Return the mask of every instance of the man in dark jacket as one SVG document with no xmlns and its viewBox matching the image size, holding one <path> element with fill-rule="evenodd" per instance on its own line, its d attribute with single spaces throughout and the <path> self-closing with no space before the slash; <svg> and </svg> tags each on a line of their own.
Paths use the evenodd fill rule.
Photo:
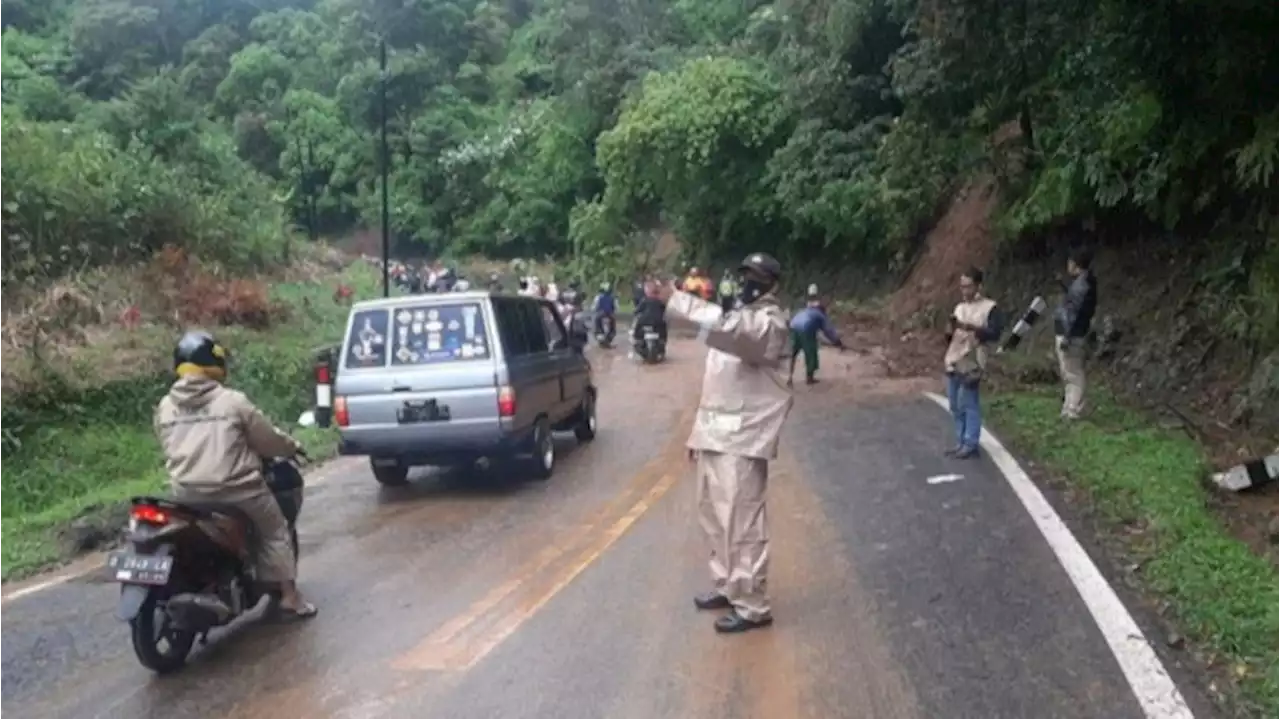
<svg viewBox="0 0 1280 719">
<path fill-rule="evenodd" d="M 1072 252 L 1067 263 L 1067 272 L 1071 279 L 1066 285 L 1063 300 L 1055 312 L 1054 323 L 1056 340 L 1055 347 L 1061 376 L 1064 383 L 1064 398 L 1061 414 L 1064 419 L 1077 419 L 1083 410 L 1086 381 L 1084 369 L 1085 337 L 1089 334 L 1097 303 L 1097 286 L 1096 279 L 1091 269 L 1092 252 L 1082 248 Z"/>
<path fill-rule="evenodd" d="M 646 283 L 645 292 L 635 309 L 634 322 L 632 330 L 632 339 L 637 342 L 641 340 L 644 327 L 653 327 L 657 332 L 664 343 L 667 339 L 667 323 L 665 318 L 666 304 L 660 295 L 658 285 L 651 281 Z"/>
</svg>

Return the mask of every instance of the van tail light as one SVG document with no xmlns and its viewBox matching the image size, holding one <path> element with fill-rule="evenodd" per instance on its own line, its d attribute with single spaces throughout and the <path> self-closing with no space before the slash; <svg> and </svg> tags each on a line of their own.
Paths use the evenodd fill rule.
<svg viewBox="0 0 1280 719">
<path fill-rule="evenodd" d="M 169 513 L 162 509 L 153 505 L 142 504 L 132 506 L 130 513 L 130 518 L 139 522 L 161 526 L 169 524 L 170 519 Z"/>
<path fill-rule="evenodd" d="M 347 398 L 341 396 L 336 398 L 333 409 L 335 421 L 339 427 L 345 427 L 349 426 L 350 420 Z"/>
<path fill-rule="evenodd" d="M 499 389 L 498 398 L 498 408 L 500 417 L 514 417 L 516 413 L 516 397 L 513 388 L 509 386 L 503 386 Z"/>
</svg>

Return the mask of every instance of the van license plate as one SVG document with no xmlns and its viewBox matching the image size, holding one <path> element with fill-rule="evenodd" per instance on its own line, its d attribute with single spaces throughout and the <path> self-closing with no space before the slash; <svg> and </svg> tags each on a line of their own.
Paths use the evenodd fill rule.
<svg viewBox="0 0 1280 719">
<path fill-rule="evenodd" d="M 448 406 L 439 406 L 436 400 L 423 400 L 421 401 L 405 401 L 403 407 L 398 411 L 397 416 L 399 423 L 404 424 L 441 421 L 448 421 L 450 418 Z"/>
<path fill-rule="evenodd" d="M 655 332 L 645 332 L 644 337 L 646 341 L 655 340 L 659 340 L 659 334 Z"/>
</svg>

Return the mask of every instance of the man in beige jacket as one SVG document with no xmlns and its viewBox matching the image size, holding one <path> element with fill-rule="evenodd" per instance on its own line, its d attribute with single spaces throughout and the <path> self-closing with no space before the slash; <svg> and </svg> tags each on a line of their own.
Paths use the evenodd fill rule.
<svg viewBox="0 0 1280 719">
<path fill-rule="evenodd" d="M 666 285 L 661 292 L 668 297 L 666 315 L 691 321 L 701 327 L 700 336 L 709 347 L 699 408 L 687 445 L 697 465 L 699 518 L 709 544 L 713 591 L 694 598 L 698 609 L 732 609 L 714 623 L 717 632 L 741 632 L 773 623 L 766 588 L 768 557 L 768 534 L 765 496 L 769 460 L 776 458 L 779 435 L 792 406 L 792 395 L 786 384 L 785 364 L 789 334 L 787 316 L 775 297 L 781 272 L 778 261 L 762 252 L 749 255 L 739 267 L 741 307 L 725 314 L 719 305 Z"/>
<path fill-rule="evenodd" d="M 241 392 L 225 387 L 227 350 L 206 332 L 195 331 L 184 334 L 174 351 L 175 370 L 179 378 L 158 405 L 154 417 L 155 431 L 162 447 L 174 496 L 177 501 L 231 505 L 244 513 L 254 524 L 259 535 L 256 580 L 281 589 L 280 611 L 303 619 L 316 615 L 316 607 L 304 600 L 296 585 L 296 564 L 287 523 L 262 473 L 262 458 L 295 456 L 302 448 L 296 441 L 276 428 Z"/>
<path fill-rule="evenodd" d="M 960 460 L 978 457 L 981 429 L 980 386 L 986 372 L 988 345 L 998 340 L 1003 331 L 1004 320 L 1002 312 L 996 302 L 983 294 L 983 271 L 971 267 L 959 277 L 959 289 L 961 298 L 948 321 L 946 339 L 948 343 L 944 358 L 949 406 L 954 420 L 956 444 L 945 453 Z"/>
</svg>

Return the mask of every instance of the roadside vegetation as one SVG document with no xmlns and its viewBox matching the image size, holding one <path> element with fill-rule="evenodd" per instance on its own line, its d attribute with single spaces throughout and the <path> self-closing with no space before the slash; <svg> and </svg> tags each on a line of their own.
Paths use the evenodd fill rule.
<svg viewBox="0 0 1280 719">
<path fill-rule="evenodd" d="M 1278 705 L 1276 626 L 1280 623 L 1280 594 L 1274 562 L 1252 553 L 1246 545 L 1231 536 L 1205 502 L 1203 482 L 1207 471 L 1203 450 L 1181 431 L 1157 427 L 1150 418 L 1120 406 L 1104 388 L 1091 391 L 1089 419 L 1065 424 L 1060 419 L 1061 395 L 1051 389 L 1011 391 L 1007 388 L 994 395 L 989 407 L 994 426 L 1015 448 L 1031 456 L 1065 483 L 1069 492 L 1081 492 L 1099 519 L 1119 530 L 1111 535 L 1126 559 L 1118 563 L 1126 579 L 1159 593 L 1167 633 L 1151 639 L 1180 646 L 1183 641 L 1171 627 L 1182 626 L 1192 646 L 1205 650 L 1200 659 L 1210 666 L 1225 685 L 1237 681 L 1246 691 L 1236 707 L 1246 716 L 1276 716 Z"/>
</svg>

